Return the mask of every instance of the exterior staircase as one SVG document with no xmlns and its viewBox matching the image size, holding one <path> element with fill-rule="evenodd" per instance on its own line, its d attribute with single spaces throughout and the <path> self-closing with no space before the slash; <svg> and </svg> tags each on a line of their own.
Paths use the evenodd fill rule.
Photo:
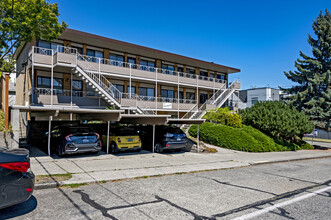
<svg viewBox="0 0 331 220">
<path fill-rule="evenodd" d="M 228 88 L 226 88 L 226 84 L 223 85 L 212 97 L 199 107 L 198 103 L 191 108 L 182 118 L 183 119 L 201 119 L 205 114 L 207 110 L 207 106 L 208 104 L 213 105 L 217 108 L 221 107 L 230 97 L 232 95 L 234 91 L 239 89 L 240 87 L 240 82 L 239 80 L 235 80 L 230 84 Z M 186 130 L 192 125 L 186 124 L 185 124 L 180 127 L 185 130 Z"/>
<path fill-rule="evenodd" d="M 113 106 L 115 106 L 120 109 L 121 107 L 121 103 L 122 93 L 105 77 L 100 73 L 96 73 L 95 70 L 86 57 L 82 55 L 77 52 L 77 65 L 73 71 L 77 75 L 87 83 L 108 103 Z M 155 112 L 146 105 L 147 107 L 142 106 L 142 102 L 143 101 L 139 100 L 140 105 L 139 107 L 137 103 L 135 114 L 142 114 L 146 115 L 155 114 Z M 138 102 L 138 97 L 136 97 L 136 98 Z"/>
<path fill-rule="evenodd" d="M 88 62 L 84 56 L 77 53 L 77 64 L 74 70 L 74 73 L 78 75 L 80 77 L 105 99 L 105 101 L 111 105 L 116 105 L 119 109 L 121 106 L 121 101 L 122 93 L 110 82 L 101 74 L 92 72 L 92 67 L 90 63 Z"/>
</svg>

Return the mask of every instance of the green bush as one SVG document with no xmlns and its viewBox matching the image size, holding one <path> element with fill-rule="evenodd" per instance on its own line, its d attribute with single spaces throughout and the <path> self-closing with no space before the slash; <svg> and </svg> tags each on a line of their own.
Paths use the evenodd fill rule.
<svg viewBox="0 0 331 220">
<path fill-rule="evenodd" d="M 275 141 L 271 138 L 262 132 L 250 126 L 243 125 L 242 128 L 235 128 L 221 124 L 217 124 L 206 122 L 199 126 L 199 136 L 200 140 L 213 145 L 230 149 L 242 151 L 253 152 L 260 152 L 283 151 L 291 150 L 308 149 L 312 149 L 312 146 L 308 144 L 308 145 L 304 142 L 301 147 L 299 145 L 282 141 Z M 194 137 L 198 136 L 197 135 L 197 125 L 192 125 L 189 130 L 189 134 Z"/>
<path fill-rule="evenodd" d="M 208 110 L 204 116 L 203 118 L 207 120 L 205 121 L 212 122 L 221 123 L 221 124 L 230 126 L 235 128 L 240 127 L 241 127 L 242 123 L 241 121 L 241 117 L 233 111 L 232 111 L 227 107 L 223 108 L 217 108 L 212 110 Z"/>
<path fill-rule="evenodd" d="M 266 102 L 261 102 L 257 103 L 251 107 L 241 111 L 240 112 L 242 119 L 243 124 L 251 126 L 261 131 L 271 137 L 282 141 L 294 143 L 296 142 L 297 137 L 302 138 L 305 133 L 309 133 L 313 131 L 314 127 L 308 116 L 285 104 L 279 101 L 268 101 Z"/>
</svg>

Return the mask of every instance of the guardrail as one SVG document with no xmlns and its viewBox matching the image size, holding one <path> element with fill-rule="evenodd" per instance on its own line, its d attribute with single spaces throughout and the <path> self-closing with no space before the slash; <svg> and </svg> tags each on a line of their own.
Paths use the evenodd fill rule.
<svg viewBox="0 0 331 220">
<path fill-rule="evenodd" d="M 226 80 L 205 76 L 197 75 L 193 74 L 160 68 L 159 68 L 151 66 L 147 66 L 138 64 L 134 64 L 121 61 L 113 60 L 104 58 L 100 58 L 91 56 L 83 55 L 80 54 L 80 56 L 77 56 L 77 60 L 83 60 L 88 62 L 104 64 L 115 66 L 140 70 L 159 73 L 162 74 L 172 75 L 176 76 L 179 75 L 180 77 L 184 77 L 196 79 L 197 78 L 201 80 L 209 81 L 213 82 L 214 81 L 217 83 L 226 83 Z M 47 55 L 51 56 L 52 54 L 54 55 L 57 53 L 76 54 L 78 53 L 76 48 L 67 47 L 63 46 L 57 46 L 56 48 L 52 49 L 37 47 L 33 46 L 33 52 L 38 54 Z"/>
</svg>

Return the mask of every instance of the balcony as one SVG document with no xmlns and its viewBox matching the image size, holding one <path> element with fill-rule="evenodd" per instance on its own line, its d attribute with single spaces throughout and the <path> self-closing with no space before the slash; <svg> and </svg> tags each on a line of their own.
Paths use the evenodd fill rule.
<svg viewBox="0 0 331 220">
<path fill-rule="evenodd" d="M 122 93 L 121 104 L 124 107 L 132 108 L 133 107 L 138 107 L 142 109 L 155 109 L 167 111 L 185 111 L 189 110 L 196 104 L 196 100 L 184 99 L 170 98 L 145 96 L 141 96 L 134 94 Z M 71 105 L 76 106 L 97 107 L 104 108 L 108 106 L 108 104 L 94 92 L 73 91 L 67 90 L 57 89 L 53 89 L 53 105 Z M 52 93 L 50 88 L 35 88 L 29 92 L 33 94 L 33 105 L 52 105 L 50 97 Z"/>
<path fill-rule="evenodd" d="M 220 88 L 227 82 L 224 80 L 218 79 L 192 74 L 180 72 L 159 68 L 127 63 L 108 59 L 87 56 L 78 54 L 76 50 L 77 49 L 59 46 L 55 50 L 33 47 L 30 53 L 31 59 L 34 64 L 44 66 L 44 65 L 65 66 L 73 67 L 79 65 L 84 67 L 88 66 L 90 71 L 106 74 L 116 75 L 117 77 L 137 79 L 140 80 L 155 81 L 172 84 L 176 84 L 179 83 L 191 87 Z M 88 65 L 85 63 L 88 62 Z"/>
<path fill-rule="evenodd" d="M 67 90 L 57 89 L 53 89 L 53 104 L 50 97 L 52 93 L 50 88 L 35 88 L 29 92 L 32 96 L 32 104 L 35 105 L 71 105 L 75 106 L 102 107 L 108 106 L 108 105 L 103 99 L 99 98 L 97 94 L 94 92 L 73 91 Z"/>
</svg>

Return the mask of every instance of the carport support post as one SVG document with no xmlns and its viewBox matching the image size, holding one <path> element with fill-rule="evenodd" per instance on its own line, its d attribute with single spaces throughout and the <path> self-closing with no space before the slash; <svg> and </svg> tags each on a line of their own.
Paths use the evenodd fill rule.
<svg viewBox="0 0 331 220">
<path fill-rule="evenodd" d="M 107 155 L 109 152 L 109 139 L 110 125 L 110 121 L 108 121 L 107 124 Z"/>
<path fill-rule="evenodd" d="M 197 126 L 197 152 L 199 152 L 199 123 Z"/>
<path fill-rule="evenodd" d="M 51 124 L 52 116 L 49 116 L 49 120 L 48 135 L 48 155 L 50 156 L 51 155 L 50 150 L 50 146 L 51 132 Z"/>
<path fill-rule="evenodd" d="M 155 124 L 153 124 L 153 141 L 152 145 L 153 143 L 152 148 L 152 152 L 154 153 L 155 139 Z"/>
</svg>

